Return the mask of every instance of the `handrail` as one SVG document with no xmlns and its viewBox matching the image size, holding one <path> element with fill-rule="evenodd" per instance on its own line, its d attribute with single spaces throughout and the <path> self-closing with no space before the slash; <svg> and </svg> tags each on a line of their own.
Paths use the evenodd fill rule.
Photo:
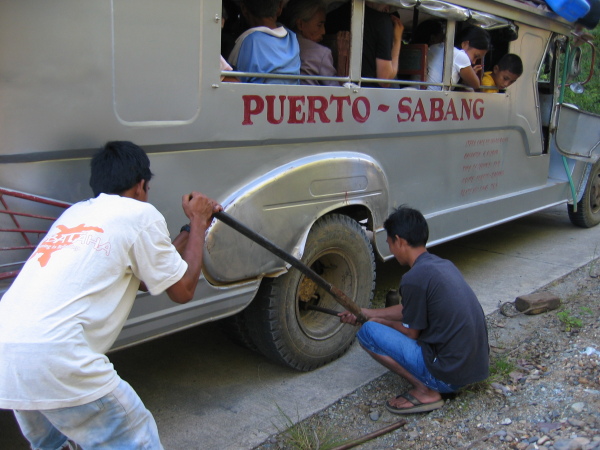
<svg viewBox="0 0 600 450">
<path fill-rule="evenodd" d="M 71 206 L 71 203 L 61 201 L 6 188 L 0 187 L 0 205 L 5 209 L 0 209 L 0 214 L 7 214 L 13 222 L 14 227 L 0 228 L 0 232 L 13 233 L 17 233 L 21 234 L 25 245 L 4 246 L 0 247 L 0 251 L 28 250 L 32 250 L 37 247 L 30 239 L 28 234 L 44 234 L 49 230 L 34 228 L 24 228 L 18 220 L 19 217 L 24 217 L 52 221 L 56 220 L 56 217 L 46 215 L 36 214 L 11 209 L 6 201 L 5 196 L 61 208 L 67 208 Z M 14 278 L 18 275 L 19 270 L 8 271 L 0 272 L 0 280 L 4 280 Z M 0 268 L 24 265 L 24 261 L 18 261 L 0 265 Z"/>
</svg>

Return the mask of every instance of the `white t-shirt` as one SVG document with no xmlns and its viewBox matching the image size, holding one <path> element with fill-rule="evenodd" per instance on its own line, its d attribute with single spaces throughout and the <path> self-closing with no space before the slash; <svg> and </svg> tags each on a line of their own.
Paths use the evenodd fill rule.
<svg viewBox="0 0 600 450">
<path fill-rule="evenodd" d="M 444 53 L 444 43 L 440 43 L 429 46 L 428 53 L 428 66 L 427 81 L 430 82 L 441 83 L 443 79 Z M 455 48 L 453 48 L 453 62 L 451 80 L 453 85 L 458 83 L 460 79 L 460 70 L 471 65 L 471 62 L 469 57 L 464 50 Z M 441 86 L 428 86 L 427 90 L 441 90 Z"/>
<path fill-rule="evenodd" d="M 15 409 L 50 409 L 81 405 L 95 400 L 112 391 L 119 382 L 119 377 L 105 354 L 115 341 L 132 307 L 140 281 L 144 281 L 150 292 L 156 296 L 182 278 L 188 266 L 179 255 L 170 240 L 164 218 L 151 204 L 116 195 L 101 194 L 99 197 L 78 203 L 69 208 L 55 223 L 24 266 L 20 274 L 0 301 L 0 408 Z"/>
</svg>

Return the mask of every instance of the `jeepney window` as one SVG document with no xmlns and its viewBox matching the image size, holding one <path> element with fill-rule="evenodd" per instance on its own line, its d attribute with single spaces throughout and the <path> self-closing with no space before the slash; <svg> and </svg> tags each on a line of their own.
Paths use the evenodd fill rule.
<svg viewBox="0 0 600 450">
<path fill-rule="evenodd" d="M 318 86 L 340 86 L 345 80 L 341 78 L 343 70 L 338 70 L 338 48 L 323 40 L 325 33 L 324 23 L 327 8 L 324 0 L 290 0 L 282 10 L 278 8 L 279 4 L 278 0 L 273 0 L 274 9 L 279 11 L 270 17 L 266 9 L 260 10 L 252 6 L 233 0 L 223 0 L 223 5 L 225 21 L 223 26 L 221 44 L 221 54 L 234 69 L 234 73 L 221 72 L 221 76 L 228 75 L 237 76 L 241 82 L 268 84 L 308 84 Z"/>
<path fill-rule="evenodd" d="M 243 82 L 300 84 L 340 86 L 350 81 L 364 87 L 379 87 L 425 89 L 434 82 L 427 75 L 428 71 L 427 62 L 430 48 L 428 44 L 411 42 L 418 25 L 428 20 L 438 20 L 450 34 L 442 45 L 444 55 L 464 27 L 475 26 L 485 29 L 492 35 L 493 47 L 485 57 L 484 67 L 490 69 L 509 48 L 509 42 L 517 38 L 517 27 L 509 20 L 490 14 L 462 7 L 438 0 L 369 1 L 357 11 L 353 11 L 354 0 L 342 0 L 319 3 L 325 0 L 289 0 L 278 19 L 288 28 L 295 28 L 300 43 L 307 42 L 296 26 L 299 10 L 326 5 L 325 33 L 319 42 L 311 44 L 329 55 L 333 64 L 328 73 L 322 74 L 305 70 L 306 60 L 301 61 L 302 72 L 298 75 L 270 73 L 266 70 L 244 71 L 236 64 L 238 55 L 235 49 L 235 41 L 251 29 L 237 0 L 223 0 L 225 22 L 223 27 L 221 43 L 221 53 L 234 68 L 233 74 Z M 350 55 L 353 36 L 362 37 L 362 49 L 363 55 Z M 443 83 L 443 89 L 453 89 L 448 72 L 447 79 L 437 80 L 437 84 Z M 400 23 L 402 38 L 399 46 L 394 47 L 394 37 L 398 32 L 398 23 Z M 390 68 L 387 72 L 379 70 L 379 60 L 390 61 Z M 354 62 L 355 73 L 350 73 L 350 57 L 360 60 Z M 352 30 L 357 24 L 362 24 L 362 29 Z"/>
<path fill-rule="evenodd" d="M 431 0 L 419 2 L 411 0 L 402 0 L 400 14 L 407 26 L 403 47 L 400 53 L 399 80 L 412 80 L 413 86 L 415 80 L 428 81 L 429 85 L 421 84 L 421 88 L 441 89 L 430 83 L 444 83 L 443 89 L 461 89 L 467 86 L 449 86 L 451 71 L 444 70 L 444 63 L 452 62 L 452 57 L 446 58 L 446 53 L 453 46 L 461 46 L 457 41 L 464 30 L 469 27 L 476 27 L 486 30 L 492 40 L 492 46 L 487 52 L 483 61 L 484 71 L 490 71 L 501 57 L 509 51 L 509 43 L 518 38 L 518 28 L 510 21 L 501 17 L 451 4 L 443 1 Z M 418 30 L 429 22 L 439 22 L 444 29 L 444 44 L 438 38 L 425 42 Z M 415 56 L 420 51 L 414 44 L 426 45 L 428 67 L 425 73 L 411 71 L 415 65 Z M 407 8 L 411 8 L 412 16 L 405 17 Z M 449 78 L 443 79 L 442 72 Z M 400 87 L 407 82 L 400 82 Z"/>
</svg>

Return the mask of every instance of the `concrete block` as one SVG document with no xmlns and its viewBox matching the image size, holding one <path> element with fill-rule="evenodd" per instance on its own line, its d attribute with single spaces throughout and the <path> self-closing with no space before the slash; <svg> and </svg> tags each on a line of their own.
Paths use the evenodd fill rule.
<svg viewBox="0 0 600 450">
<path fill-rule="evenodd" d="M 517 297 L 515 301 L 515 306 L 518 311 L 530 315 L 538 314 L 556 309 L 561 305 L 561 299 L 557 296 L 549 292 L 541 292 L 539 293 L 524 295 Z"/>
</svg>

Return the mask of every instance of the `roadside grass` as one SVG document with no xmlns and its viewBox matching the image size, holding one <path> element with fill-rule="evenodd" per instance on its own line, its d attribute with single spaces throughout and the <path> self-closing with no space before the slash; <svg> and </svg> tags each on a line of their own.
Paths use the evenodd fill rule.
<svg viewBox="0 0 600 450">
<path fill-rule="evenodd" d="M 583 325 L 583 321 L 579 318 L 574 316 L 570 310 L 564 310 L 557 313 L 557 316 L 561 323 L 563 323 L 566 332 L 569 332 L 576 328 L 581 328 Z"/>
<path fill-rule="evenodd" d="M 284 412 L 279 405 L 276 405 L 282 423 L 280 425 L 274 424 L 279 433 L 284 439 L 284 448 L 298 450 L 330 450 L 343 444 L 347 440 L 342 438 L 336 430 L 320 422 L 315 425 L 311 425 L 308 421 L 302 421 L 298 420 L 295 424 L 291 417 Z"/>
</svg>

